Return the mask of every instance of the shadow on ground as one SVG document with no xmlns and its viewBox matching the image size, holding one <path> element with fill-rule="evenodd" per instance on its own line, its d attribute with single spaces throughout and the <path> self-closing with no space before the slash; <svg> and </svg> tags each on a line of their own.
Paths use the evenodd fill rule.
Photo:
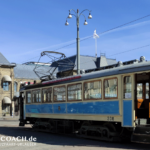
<svg viewBox="0 0 150 150">
<path fill-rule="evenodd" d="M 112 148 L 119 149 L 140 150 L 148 149 L 150 150 L 150 145 L 134 143 L 126 142 L 117 143 L 98 141 L 86 139 L 83 139 L 75 137 L 63 135 L 54 134 L 42 132 L 33 131 L 31 128 L 19 127 L 0 127 L 0 136 L 5 136 L 18 137 L 18 136 L 30 138 L 32 136 L 37 138 L 37 143 L 41 143 L 50 145 L 71 146 L 78 146 L 83 147 L 81 146 L 88 147 L 92 147 L 93 150 L 95 148 L 93 147 L 106 148 Z"/>
</svg>

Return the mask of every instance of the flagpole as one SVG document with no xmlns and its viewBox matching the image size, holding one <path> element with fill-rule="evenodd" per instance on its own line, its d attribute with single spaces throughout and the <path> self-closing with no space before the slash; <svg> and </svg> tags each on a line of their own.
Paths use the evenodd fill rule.
<svg viewBox="0 0 150 150">
<path fill-rule="evenodd" d="M 94 30 L 93 38 L 95 39 L 95 56 L 97 59 L 97 38 L 98 38 L 100 37 L 96 34 L 96 30 Z"/>
<path fill-rule="evenodd" d="M 95 38 L 95 56 L 97 59 L 97 38 Z"/>
</svg>

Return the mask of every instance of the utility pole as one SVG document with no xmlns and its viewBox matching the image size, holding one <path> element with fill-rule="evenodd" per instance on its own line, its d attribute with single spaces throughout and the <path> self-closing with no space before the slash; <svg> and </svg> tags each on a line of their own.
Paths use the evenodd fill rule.
<svg viewBox="0 0 150 150">
<path fill-rule="evenodd" d="M 77 61 L 77 74 L 80 74 L 80 45 L 79 30 L 79 20 L 81 15 L 83 15 L 85 19 L 84 25 L 85 25 L 89 24 L 87 23 L 85 15 L 83 14 L 82 13 L 87 10 L 88 11 L 89 11 L 89 15 L 88 18 L 91 19 L 92 19 L 91 11 L 88 10 L 88 9 L 83 10 L 79 15 L 79 9 L 77 9 L 77 13 L 75 10 L 71 9 L 70 11 L 69 9 L 69 15 L 70 16 L 66 17 L 70 19 L 72 18 L 72 15 L 76 17 L 77 31 L 77 36 L 76 40 L 77 44 L 77 55 L 76 53 Z M 67 26 L 70 24 L 67 22 L 67 18 L 66 20 L 66 21 L 65 25 Z M 71 14 L 71 11 L 74 11 L 75 13 L 76 14 Z"/>
</svg>

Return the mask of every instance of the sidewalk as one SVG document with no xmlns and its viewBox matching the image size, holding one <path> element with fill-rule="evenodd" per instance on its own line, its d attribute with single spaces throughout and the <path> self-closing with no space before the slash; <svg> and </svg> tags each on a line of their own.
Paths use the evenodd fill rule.
<svg viewBox="0 0 150 150">
<path fill-rule="evenodd" d="M 5 116 L 0 116 L 0 121 L 3 120 L 10 120 L 19 121 L 19 116 L 7 116 L 3 117 Z"/>
</svg>

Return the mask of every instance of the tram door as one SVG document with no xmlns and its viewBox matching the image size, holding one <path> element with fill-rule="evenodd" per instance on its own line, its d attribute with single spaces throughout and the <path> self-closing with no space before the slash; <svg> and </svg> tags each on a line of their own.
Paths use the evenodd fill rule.
<svg viewBox="0 0 150 150">
<path fill-rule="evenodd" d="M 150 118 L 150 98 L 149 94 L 150 84 L 150 74 L 148 73 L 144 73 L 140 74 L 136 74 L 135 77 L 135 106 L 136 114 L 136 118 Z"/>
</svg>

